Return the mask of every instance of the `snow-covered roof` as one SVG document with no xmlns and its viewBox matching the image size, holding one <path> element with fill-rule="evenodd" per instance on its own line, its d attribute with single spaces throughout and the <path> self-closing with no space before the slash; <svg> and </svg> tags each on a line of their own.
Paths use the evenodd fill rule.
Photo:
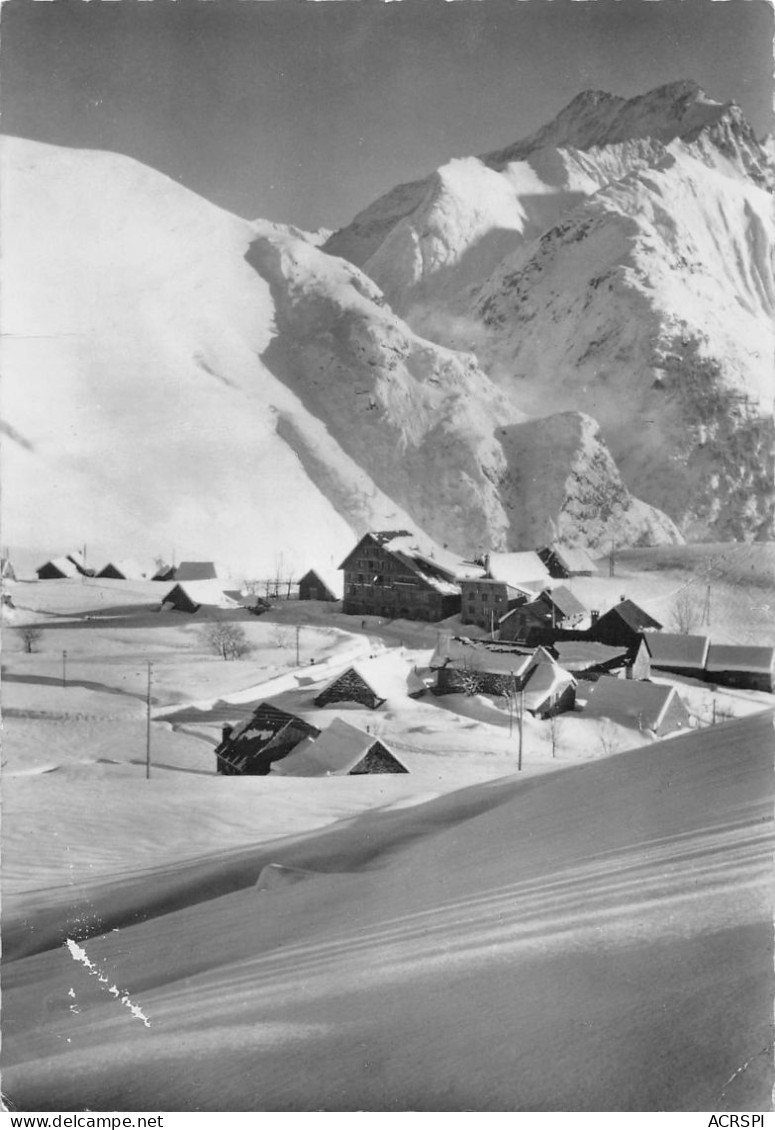
<svg viewBox="0 0 775 1130">
<path fill-rule="evenodd" d="M 36 570 L 39 572 L 49 566 L 53 566 L 66 577 L 74 577 L 79 575 L 79 571 L 74 562 L 68 556 L 62 556 L 48 560 Z"/>
<path fill-rule="evenodd" d="M 382 739 L 366 733 L 342 720 L 335 719 L 318 738 L 306 738 L 287 756 L 273 765 L 271 773 L 292 776 L 309 777 L 332 775 L 346 775 L 362 760 L 377 741 L 388 748 Z"/>
<path fill-rule="evenodd" d="M 586 550 L 580 547 L 570 548 L 558 545 L 550 547 L 555 556 L 569 574 L 594 573 L 598 571 L 596 566 Z"/>
<path fill-rule="evenodd" d="M 518 588 L 525 584 L 550 581 L 551 577 L 547 568 L 535 551 L 508 553 L 491 553 L 488 558 L 489 572 L 493 578 Z"/>
<path fill-rule="evenodd" d="M 553 642 L 553 649 L 557 652 L 560 665 L 569 670 L 582 670 L 620 658 L 625 661 L 629 653 L 629 648 L 622 646 L 618 647 L 607 645 L 593 641 L 577 640 L 558 641 Z"/>
<path fill-rule="evenodd" d="M 344 591 L 344 580 L 342 572 L 330 565 L 315 565 L 308 570 L 300 580 L 313 573 L 319 578 L 334 597 L 342 599 Z"/>
<path fill-rule="evenodd" d="M 644 634 L 644 639 L 653 664 L 657 667 L 661 664 L 675 667 L 704 668 L 708 653 L 709 641 L 706 636 L 659 632 L 649 632 Z"/>
<path fill-rule="evenodd" d="M 194 604 L 214 606 L 222 608 L 240 608 L 240 603 L 225 594 L 221 580 L 208 580 L 190 581 L 183 583 L 177 582 L 165 594 L 162 598 L 162 604 L 170 600 L 175 590 L 181 590 Z"/>
<path fill-rule="evenodd" d="M 766 646 L 726 645 L 711 644 L 708 649 L 706 667 L 708 672 L 736 671 L 769 674 L 773 671 L 775 663 L 775 649 Z"/>
<path fill-rule="evenodd" d="M 457 639 L 446 637 L 440 641 L 429 663 L 431 669 L 448 667 L 460 670 L 468 668 L 487 674 L 521 675 L 536 661 L 534 652 L 522 653 L 511 651 L 496 651 Z M 550 657 L 541 649 L 542 656 Z"/>
<path fill-rule="evenodd" d="M 528 677 L 525 687 L 523 700 L 525 708 L 529 710 L 537 710 L 548 701 L 552 695 L 558 694 L 570 685 L 575 685 L 575 680 L 571 674 L 552 661 L 541 661 L 535 665 Z"/>
<path fill-rule="evenodd" d="M 587 610 L 570 589 L 561 584 L 550 590 L 546 590 L 541 594 L 541 598 L 550 602 L 566 617 L 586 615 Z"/>
<path fill-rule="evenodd" d="M 675 688 L 644 681 L 602 676 L 590 689 L 586 707 L 587 713 L 610 718 L 625 725 L 636 725 L 642 729 L 657 730 L 673 698 L 678 697 Z"/>
<path fill-rule="evenodd" d="M 662 625 L 632 601 L 626 598 L 618 604 L 601 616 L 599 620 L 616 615 L 635 632 L 651 629 L 661 629 Z"/>
<path fill-rule="evenodd" d="M 101 576 L 107 568 L 111 568 L 120 573 L 124 579 L 137 579 L 152 578 L 157 569 L 156 565 L 152 563 L 148 564 L 142 564 L 130 559 L 123 559 L 109 561 L 98 571 L 97 576 Z"/>
<path fill-rule="evenodd" d="M 405 697 L 425 690 L 425 685 L 419 676 L 415 674 L 409 663 L 398 654 L 388 653 L 360 661 L 340 672 L 333 678 L 317 693 L 320 696 L 337 684 L 342 677 L 350 672 L 355 672 L 373 692 L 377 698 L 385 700 Z"/>
</svg>

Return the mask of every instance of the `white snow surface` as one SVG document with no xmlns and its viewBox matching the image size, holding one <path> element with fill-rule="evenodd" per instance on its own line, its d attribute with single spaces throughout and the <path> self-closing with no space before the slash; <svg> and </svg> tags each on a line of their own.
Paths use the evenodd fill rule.
<svg viewBox="0 0 775 1130">
<path fill-rule="evenodd" d="M 240 220 L 203 200 L 162 175 L 117 154 L 70 150 L 7 137 L 3 144 L 3 303 L 5 539 L 23 546 L 88 541 L 93 557 L 134 556 L 222 557 L 236 574 L 270 574 L 280 553 L 297 576 L 307 569 L 311 543 L 319 560 L 338 559 L 366 529 L 405 528 L 462 554 L 479 545 L 515 549 L 519 531 L 508 489 L 510 463 L 496 430 L 525 420 L 524 411 L 485 376 L 470 353 L 458 353 L 419 337 L 387 306 L 379 287 L 350 264 L 326 254 L 283 225 Z M 540 513 L 548 539 L 559 515 Z M 554 474 L 564 483 L 569 469 L 558 465 Z"/>
<path fill-rule="evenodd" d="M 548 416 L 557 406 L 591 415 L 596 421 L 628 488 L 678 521 L 683 533 L 696 538 L 771 538 L 774 511 L 769 463 L 772 444 L 772 370 L 775 353 L 775 234 L 772 201 L 775 171 L 770 150 L 757 141 L 736 104 L 717 104 L 693 83 L 680 81 L 628 101 L 596 90 L 579 95 L 556 119 L 531 137 L 497 153 L 453 160 L 423 181 L 388 192 L 324 245 L 331 253 L 345 255 L 372 276 L 414 328 L 445 345 L 473 350 L 482 366 L 528 415 Z"/>
</svg>

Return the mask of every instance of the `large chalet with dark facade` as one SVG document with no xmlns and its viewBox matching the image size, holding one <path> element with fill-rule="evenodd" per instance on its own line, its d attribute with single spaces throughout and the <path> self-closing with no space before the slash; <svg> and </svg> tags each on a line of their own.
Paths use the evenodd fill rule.
<svg viewBox="0 0 775 1130">
<path fill-rule="evenodd" d="M 373 615 L 390 618 L 439 621 L 459 612 L 461 607 L 460 587 L 455 578 L 466 565 L 445 554 L 443 561 L 419 548 L 416 536 L 406 531 L 381 531 L 366 533 L 340 566 L 344 573 L 344 591 L 343 612 L 352 615 Z M 482 570 L 471 564 L 470 569 L 481 574 Z"/>
</svg>

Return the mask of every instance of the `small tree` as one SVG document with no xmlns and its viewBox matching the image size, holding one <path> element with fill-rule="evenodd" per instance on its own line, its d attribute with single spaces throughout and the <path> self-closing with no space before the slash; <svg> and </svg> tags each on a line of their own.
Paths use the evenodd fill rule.
<svg viewBox="0 0 775 1130">
<path fill-rule="evenodd" d="M 552 757 L 556 759 L 562 728 L 562 721 L 557 713 L 551 713 L 548 719 L 549 725 L 549 729 Z"/>
<path fill-rule="evenodd" d="M 608 756 L 618 751 L 619 745 L 617 729 L 614 723 L 608 718 L 601 719 L 598 735 L 599 741 L 603 756 Z"/>
<path fill-rule="evenodd" d="M 240 624 L 222 620 L 213 620 L 205 625 L 202 629 L 202 636 L 209 649 L 220 656 L 225 660 L 237 659 L 249 653 L 251 649 L 244 630 Z"/>
<path fill-rule="evenodd" d="M 690 634 L 700 626 L 702 618 L 702 610 L 699 606 L 691 589 L 687 585 L 676 594 L 672 603 L 670 614 L 671 625 L 678 634 Z"/>
<path fill-rule="evenodd" d="M 29 654 L 33 652 L 37 643 L 42 639 L 43 633 L 42 629 L 34 625 L 25 625 L 17 629 L 19 635 L 23 643 L 25 652 Z"/>
</svg>

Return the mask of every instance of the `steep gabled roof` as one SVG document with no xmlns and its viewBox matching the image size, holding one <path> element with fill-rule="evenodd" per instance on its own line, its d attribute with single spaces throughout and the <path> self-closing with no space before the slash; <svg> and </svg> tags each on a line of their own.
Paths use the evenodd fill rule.
<svg viewBox="0 0 775 1130">
<path fill-rule="evenodd" d="M 709 640 L 706 636 L 651 631 L 644 634 L 644 640 L 654 666 L 666 665 L 674 667 L 704 668 L 709 648 Z"/>
<path fill-rule="evenodd" d="M 772 674 L 775 663 L 775 648 L 767 646 L 726 645 L 710 644 L 708 651 L 705 669 L 709 672 L 736 671 L 763 674 Z"/>
<path fill-rule="evenodd" d="M 359 764 L 377 742 L 384 746 L 392 758 L 403 768 L 399 760 L 380 737 L 368 734 L 344 721 L 337 719 L 318 737 L 305 739 L 284 759 L 273 766 L 272 772 L 283 775 L 307 777 L 348 774 Z"/>
<path fill-rule="evenodd" d="M 121 574 L 124 579 L 130 580 L 151 579 L 156 570 L 156 566 L 152 564 L 143 565 L 133 560 L 127 559 L 108 561 L 97 574 L 99 578 L 110 568 Z"/>
<path fill-rule="evenodd" d="M 337 674 L 318 692 L 316 698 L 321 697 L 347 675 L 353 673 L 364 683 L 377 699 L 385 700 L 409 696 L 425 690 L 425 685 L 399 654 L 386 653 L 369 659 L 361 660 Z"/>
<path fill-rule="evenodd" d="M 658 730 L 671 702 L 677 695 L 676 688 L 638 680 L 621 679 L 603 675 L 590 689 L 586 709 L 588 713 L 609 718 L 624 725 L 637 725 L 639 729 Z"/>
<path fill-rule="evenodd" d="M 508 553 L 490 553 L 489 558 L 489 571 L 491 576 L 496 579 L 518 588 L 526 584 L 535 583 L 544 583 L 552 579 L 546 566 L 535 551 Z"/>
<path fill-rule="evenodd" d="M 299 584 L 310 578 L 316 577 L 326 588 L 334 599 L 342 599 L 343 593 L 343 577 L 339 571 L 330 566 L 315 566 L 307 571 L 300 579 Z"/>
<path fill-rule="evenodd" d="M 460 595 L 459 585 L 454 582 L 457 575 L 466 575 L 467 568 L 481 575 L 481 567 L 465 562 L 453 555 L 429 545 L 422 545 L 418 536 L 407 531 L 377 531 L 364 535 L 338 568 L 344 569 L 359 550 L 365 540 L 372 538 L 380 547 L 393 555 L 416 577 L 429 587 L 444 595 Z"/>
<path fill-rule="evenodd" d="M 552 661 L 550 655 L 542 648 L 538 648 L 533 652 L 522 653 L 508 650 L 495 650 L 447 637 L 441 640 L 429 662 L 429 666 L 432 670 L 447 667 L 458 670 L 470 669 L 487 674 L 515 675 L 522 676 L 534 663 L 542 661 Z"/>
<path fill-rule="evenodd" d="M 173 599 L 176 591 L 181 591 L 192 604 L 213 606 L 226 609 L 240 607 L 240 603 L 225 594 L 223 587 L 223 582 L 216 580 L 202 580 L 182 583 L 178 582 L 162 596 L 161 604 L 166 603 Z"/>
<path fill-rule="evenodd" d="M 562 584 L 550 590 L 544 590 L 539 598 L 552 604 L 567 618 L 575 616 L 584 616 L 587 611 L 584 605 L 579 601 L 571 590 Z"/>
<path fill-rule="evenodd" d="M 79 575 L 79 570 L 73 561 L 69 557 L 61 556 L 46 562 L 35 571 L 39 572 L 48 566 L 52 566 L 64 575 L 64 577 L 74 577 Z"/>
<path fill-rule="evenodd" d="M 598 571 L 596 566 L 586 550 L 580 547 L 572 548 L 560 545 L 552 545 L 549 549 L 569 574 L 594 573 Z"/>
<path fill-rule="evenodd" d="M 625 599 L 600 617 L 598 623 L 607 618 L 617 617 L 635 632 L 653 629 L 659 630 L 663 626 L 631 600 Z"/>
<path fill-rule="evenodd" d="M 524 707 L 530 711 L 540 709 L 553 695 L 561 693 L 567 687 L 575 684 L 575 680 L 571 674 L 562 668 L 556 662 L 542 660 L 536 664 L 528 677 L 524 690 Z"/>
</svg>

